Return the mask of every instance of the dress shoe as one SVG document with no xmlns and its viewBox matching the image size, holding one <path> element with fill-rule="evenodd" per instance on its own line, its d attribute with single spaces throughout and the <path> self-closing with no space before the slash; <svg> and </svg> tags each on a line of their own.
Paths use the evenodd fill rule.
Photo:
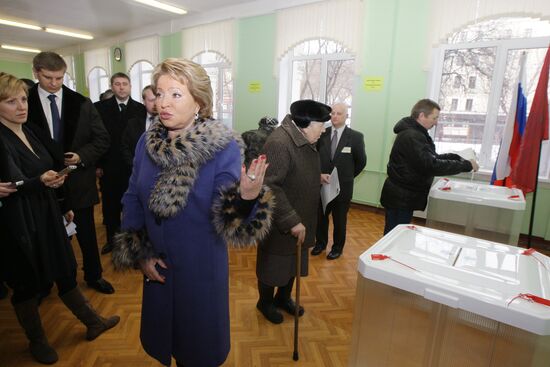
<svg viewBox="0 0 550 367">
<path fill-rule="evenodd" d="M 295 301 L 291 298 L 290 298 L 285 301 L 275 298 L 275 306 L 283 310 L 289 314 L 294 316 L 295 314 L 296 309 L 296 305 Z M 305 311 L 303 307 L 301 305 L 299 308 L 299 316 L 303 315 Z"/>
<path fill-rule="evenodd" d="M 109 282 L 102 278 L 92 282 L 86 282 L 89 287 L 94 289 L 99 292 L 106 294 L 111 294 L 115 292 L 114 288 L 113 287 Z"/>
<path fill-rule="evenodd" d="M 256 308 L 263 314 L 266 319 L 275 324 L 279 324 L 283 322 L 283 317 L 281 313 L 277 311 L 276 306 L 272 303 L 264 304 L 259 301 L 258 302 Z"/>
<path fill-rule="evenodd" d="M 101 252 L 102 255 L 112 252 L 113 248 L 114 247 L 112 243 L 107 243 L 102 247 Z"/>
<path fill-rule="evenodd" d="M 321 253 L 325 250 L 326 246 L 320 245 L 321 244 L 316 244 L 311 251 L 311 255 L 315 256 L 320 254 Z"/>
<path fill-rule="evenodd" d="M 327 256 L 327 259 L 330 260 L 334 260 L 338 258 L 342 255 L 342 250 L 333 248 Z"/>
</svg>

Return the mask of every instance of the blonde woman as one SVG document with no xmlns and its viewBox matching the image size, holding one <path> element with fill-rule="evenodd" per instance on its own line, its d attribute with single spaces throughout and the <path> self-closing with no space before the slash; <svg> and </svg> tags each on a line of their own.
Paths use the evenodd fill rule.
<svg viewBox="0 0 550 367">
<path fill-rule="evenodd" d="M 228 256 L 226 244 L 243 245 L 251 244 L 265 235 L 269 230 L 273 197 L 268 189 L 262 185 L 267 165 L 265 156 L 255 160 L 246 172 L 242 162 L 239 144 L 233 133 L 220 122 L 212 120 L 212 92 L 208 75 L 200 65 L 186 60 L 168 59 L 157 66 L 153 72 L 152 83 L 156 96 L 157 119 L 138 142 L 129 187 L 123 198 L 122 234 L 118 235 L 112 259 L 119 269 L 137 267 L 144 273 L 141 333 L 141 342 L 146 352 L 165 365 L 169 365 L 173 356 L 179 366 L 220 366 L 225 360 L 230 349 L 228 290 Z"/>
</svg>

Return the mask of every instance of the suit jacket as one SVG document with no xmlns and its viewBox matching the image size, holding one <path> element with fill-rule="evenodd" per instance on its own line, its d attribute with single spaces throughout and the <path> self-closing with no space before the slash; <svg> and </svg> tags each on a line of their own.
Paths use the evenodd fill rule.
<svg viewBox="0 0 550 367">
<path fill-rule="evenodd" d="M 63 91 L 61 113 L 62 130 L 61 134 L 62 138 L 60 142 L 54 141 L 51 137 L 46 117 L 38 93 L 38 84 L 30 89 L 28 102 L 29 110 L 28 125 L 51 153 L 56 163 L 56 169 L 63 165 L 63 152 L 75 152 L 80 156 L 81 160 L 77 170 L 71 173 L 65 183 L 68 208 L 75 209 L 83 209 L 99 203 L 99 199 L 96 185 L 95 164 L 109 147 L 109 136 L 96 109 L 90 99 L 64 86 L 62 87 Z"/>
<path fill-rule="evenodd" d="M 127 186 L 130 173 L 129 167 L 124 159 L 121 148 L 122 139 L 129 124 L 142 123 L 144 130 L 146 115 L 146 110 L 144 105 L 129 98 L 125 113 L 121 113 L 115 95 L 107 100 L 96 102 L 95 105 L 110 136 L 111 142 L 109 149 L 100 160 L 99 165 L 104 171 L 104 175 L 102 181 L 102 191 L 112 185 L 118 185 L 123 183 Z"/>
<path fill-rule="evenodd" d="M 145 131 L 147 115 L 144 120 L 137 117 L 130 118 L 127 125 L 121 141 L 121 151 L 122 157 L 126 165 L 131 168 L 133 165 L 133 161 L 137 144 L 141 136 Z"/>
<path fill-rule="evenodd" d="M 354 178 L 362 171 L 366 164 L 367 160 L 364 143 L 363 134 L 346 126 L 343 131 L 341 136 L 333 159 L 331 159 L 331 139 L 333 132 L 333 128 L 328 128 L 321 136 L 318 142 L 318 148 L 320 157 L 322 173 L 330 174 L 335 166 L 338 171 L 338 175 L 340 186 L 340 193 L 336 200 L 345 201 L 350 201 L 353 194 L 353 188 Z"/>
</svg>

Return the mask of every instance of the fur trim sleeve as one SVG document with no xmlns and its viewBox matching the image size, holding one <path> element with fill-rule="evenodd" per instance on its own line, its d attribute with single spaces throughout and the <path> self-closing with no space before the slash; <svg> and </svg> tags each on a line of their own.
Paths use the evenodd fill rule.
<svg viewBox="0 0 550 367">
<path fill-rule="evenodd" d="M 119 271 L 137 268 L 139 266 L 138 261 L 156 257 L 156 254 L 145 230 L 144 229 L 136 231 L 130 230 L 116 234 L 114 238 L 114 247 L 112 253 L 112 260 L 115 270 Z"/>
<path fill-rule="evenodd" d="M 249 216 L 246 219 L 239 215 L 238 205 L 241 199 L 239 183 L 237 182 L 230 187 L 221 190 L 219 199 L 214 204 L 213 208 L 214 218 L 213 222 L 217 232 L 222 236 L 229 245 L 237 247 L 243 247 L 253 245 L 259 240 L 263 239 L 268 233 L 271 227 L 272 219 L 275 203 L 275 199 L 273 193 L 268 187 L 264 185 Z"/>
</svg>

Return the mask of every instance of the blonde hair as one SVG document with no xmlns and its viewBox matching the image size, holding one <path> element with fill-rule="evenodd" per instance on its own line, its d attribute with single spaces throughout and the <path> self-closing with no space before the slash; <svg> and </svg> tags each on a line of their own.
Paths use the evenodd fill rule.
<svg viewBox="0 0 550 367">
<path fill-rule="evenodd" d="M 23 81 L 10 74 L 4 72 L 0 72 L 0 101 L 3 101 L 11 97 L 15 96 L 18 92 L 23 91 L 28 95 L 28 91 L 27 86 Z"/>
<path fill-rule="evenodd" d="M 156 91 L 158 81 L 161 76 L 167 75 L 181 83 L 186 85 L 193 98 L 200 108 L 198 114 L 200 119 L 212 118 L 212 90 L 209 76 L 201 65 L 186 59 L 169 58 L 157 65 L 153 71 L 152 78 L 152 85 L 153 91 Z"/>
</svg>

